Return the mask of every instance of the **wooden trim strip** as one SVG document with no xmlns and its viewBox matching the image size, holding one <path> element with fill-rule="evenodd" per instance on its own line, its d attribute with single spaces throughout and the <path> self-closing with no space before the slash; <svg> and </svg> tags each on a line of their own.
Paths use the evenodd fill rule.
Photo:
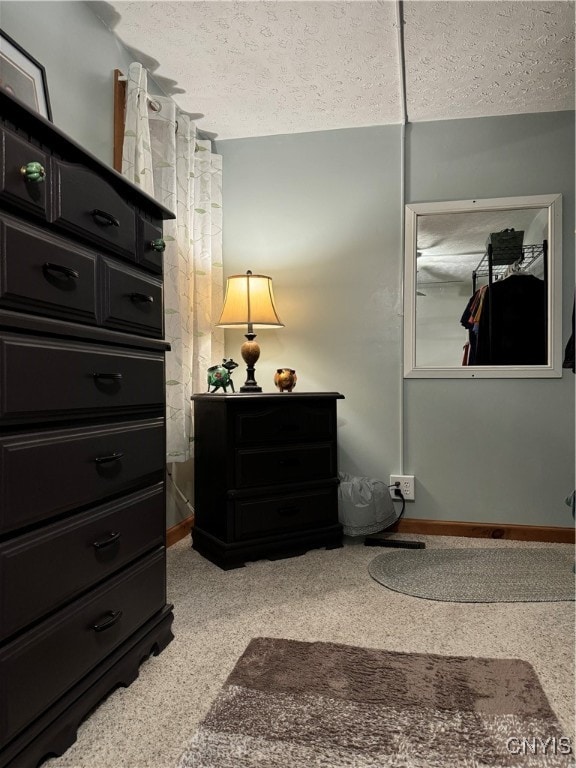
<svg viewBox="0 0 576 768">
<path fill-rule="evenodd" d="M 166 536 L 166 546 L 171 547 L 179 541 L 189 535 L 194 525 L 194 515 L 192 515 L 177 524 L 167 529 Z"/>
<path fill-rule="evenodd" d="M 434 520 L 402 518 L 388 530 L 401 533 L 497 539 L 505 539 L 521 541 L 527 541 L 575 544 L 575 528 L 569 527 L 535 526 L 508 524 L 496 524 L 476 522 L 444 521 Z"/>
<path fill-rule="evenodd" d="M 114 72 L 114 92 L 113 133 L 113 166 L 116 171 L 122 173 L 122 163 L 123 143 L 125 120 L 126 92 L 126 81 L 119 78 L 123 78 L 123 73 L 117 69 Z"/>
<path fill-rule="evenodd" d="M 428 535 L 465 537 L 524 541 L 575 544 L 575 528 L 569 527 L 533 526 L 506 524 L 491 524 L 475 522 L 445 521 L 403 518 L 387 530 L 391 532 Z M 167 530 L 167 548 L 173 545 L 190 534 L 194 524 L 194 514 Z"/>
</svg>

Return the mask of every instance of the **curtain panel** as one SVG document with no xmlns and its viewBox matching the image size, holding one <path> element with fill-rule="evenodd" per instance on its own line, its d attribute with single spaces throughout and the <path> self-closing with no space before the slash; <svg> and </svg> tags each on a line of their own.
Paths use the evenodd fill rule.
<svg viewBox="0 0 576 768">
<path fill-rule="evenodd" d="M 191 458 L 193 442 L 193 418 L 191 394 L 206 390 L 207 368 L 224 358 L 224 330 L 212 327 L 223 303 L 222 234 L 222 157 L 212 152 L 210 141 L 197 138 L 196 124 L 179 109 L 171 98 L 148 95 L 146 70 L 137 62 L 129 66 L 123 156 L 123 174 L 175 213 L 176 219 L 164 222 L 164 295 L 165 337 L 172 347 L 166 358 L 167 438 L 167 462 L 181 462 Z"/>
</svg>

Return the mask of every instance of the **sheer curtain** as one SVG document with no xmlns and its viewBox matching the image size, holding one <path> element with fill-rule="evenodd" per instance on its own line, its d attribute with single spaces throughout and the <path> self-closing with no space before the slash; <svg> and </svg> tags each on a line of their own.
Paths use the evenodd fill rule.
<svg viewBox="0 0 576 768">
<path fill-rule="evenodd" d="M 123 157 L 123 174 L 175 213 L 177 219 L 164 222 L 165 337 L 172 347 L 166 358 L 167 398 L 167 462 L 183 462 L 191 457 L 193 441 L 191 394 L 206 390 L 206 370 L 212 364 L 220 362 L 224 355 L 223 330 L 213 328 L 214 319 L 221 310 L 223 299 L 221 182 L 222 178 L 222 158 L 211 151 L 211 141 L 198 139 L 195 124 L 169 97 L 150 96 L 147 91 L 147 72 L 140 64 L 134 63 L 129 67 Z"/>
</svg>

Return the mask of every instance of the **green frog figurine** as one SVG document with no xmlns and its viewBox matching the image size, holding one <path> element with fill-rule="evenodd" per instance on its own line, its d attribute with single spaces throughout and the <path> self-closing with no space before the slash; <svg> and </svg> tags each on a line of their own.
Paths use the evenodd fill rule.
<svg viewBox="0 0 576 768">
<path fill-rule="evenodd" d="M 208 385 L 208 392 L 213 393 L 222 388 L 225 394 L 229 385 L 234 393 L 235 391 L 231 376 L 232 372 L 239 365 L 231 358 L 227 360 L 223 359 L 222 364 L 216 365 L 209 367 L 207 371 Z"/>
</svg>

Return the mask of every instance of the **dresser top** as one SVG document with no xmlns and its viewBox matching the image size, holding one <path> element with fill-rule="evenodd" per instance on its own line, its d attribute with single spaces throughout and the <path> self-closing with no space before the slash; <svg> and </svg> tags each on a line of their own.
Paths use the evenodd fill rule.
<svg viewBox="0 0 576 768">
<path fill-rule="evenodd" d="M 289 400 L 332 399 L 344 399 L 345 396 L 337 392 L 297 392 L 249 393 L 202 393 L 194 394 L 191 399 L 204 401 L 206 400 L 215 401 L 219 400 L 234 401 L 256 401 L 261 402 L 265 400 L 275 400 L 280 399 Z"/>
<path fill-rule="evenodd" d="M 44 117 L 29 109 L 25 104 L 0 88 L 0 122 L 4 122 L 6 126 L 27 139 L 29 138 L 46 146 L 67 161 L 81 164 L 97 173 L 103 178 L 123 196 L 135 204 L 144 208 L 160 219 L 175 219 L 175 214 L 112 168 L 94 156 Z"/>
</svg>

